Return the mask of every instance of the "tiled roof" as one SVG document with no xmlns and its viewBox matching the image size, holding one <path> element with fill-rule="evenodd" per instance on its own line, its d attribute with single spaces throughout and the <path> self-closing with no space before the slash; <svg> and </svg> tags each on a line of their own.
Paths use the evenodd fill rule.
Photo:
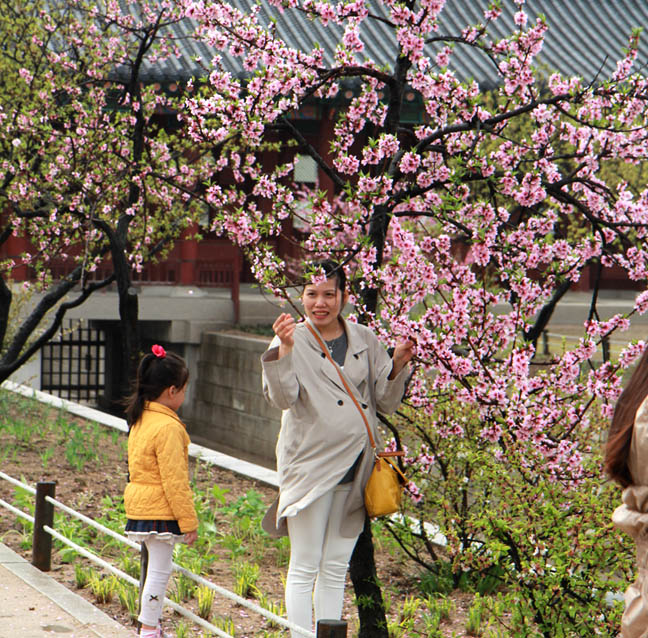
<svg viewBox="0 0 648 638">
<path fill-rule="evenodd" d="M 648 0 L 527 0 L 523 6 L 531 23 L 541 14 L 545 16 L 549 27 L 543 48 L 536 61 L 548 71 L 557 70 L 566 75 L 579 75 L 590 81 L 601 71 L 601 77 L 607 77 L 614 69 L 616 60 L 620 58 L 633 28 L 648 26 Z M 334 24 L 325 28 L 318 22 L 312 22 L 299 12 L 288 11 L 279 16 L 274 8 L 260 0 L 262 20 L 268 21 L 277 16 L 277 33 L 291 45 L 310 52 L 316 42 L 330 56 L 341 36 L 341 29 Z M 186 20 L 171 28 L 181 45 L 183 56 L 146 71 L 148 81 L 169 82 L 187 80 L 190 76 L 205 75 L 204 67 L 195 61 L 197 57 L 208 64 L 215 53 L 189 36 L 195 28 L 194 21 Z M 466 26 L 483 22 L 483 12 L 490 0 L 448 0 L 440 17 L 439 35 L 459 35 Z M 461 79 L 475 78 L 483 87 L 493 86 L 498 80 L 491 62 L 470 47 L 456 45 L 450 66 Z M 395 49 L 393 31 L 378 19 L 364 21 L 362 35 L 367 57 L 392 67 Z M 518 7 L 509 0 L 502 0 L 502 16 L 489 27 L 489 34 L 494 41 L 508 35 L 516 28 L 512 17 Z M 223 60 L 225 67 L 236 75 L 244 73 L 238 59 L 225 53 Z M 648 63 L 648 41 L 644 39 L 639 48 L 639 65 Z M 384 16 L 385 12 L 381 3 L 370 0 L 371 13 Z M 255 4 L 253 0 L 230 0 L 243 11 Z"/>
</svg>

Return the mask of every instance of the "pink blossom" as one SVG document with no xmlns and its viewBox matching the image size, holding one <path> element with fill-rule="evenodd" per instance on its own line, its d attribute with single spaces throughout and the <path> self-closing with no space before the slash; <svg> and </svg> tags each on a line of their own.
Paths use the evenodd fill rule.
<svg viewBox="0 0 648 638">
<path fill-rule="evenodd" d="M 420 157 L 413 153 L 408 152 L 403 155 L 400 164 L 400 170 L 404 173 L 410 173 L 415 172 L 418 168 L 420 164 Z"/>
<path fill-rule="evenodd" d="M 410 335 L 416 342 L 416 368 L 407 400 L 425 420 L 426 431 L 447 441 L 478 436 L 497 462 L 519 466 L 531 476 L 563 482 L 568 490 L 581 478 L 587 437 L 618 395 L 622 373 L 643 350 L 643 344 L 624 348 L 616 361 L 600 365 L 602 337 L 622 335 L 636 315 L 647 311 L 648 297 L 644 292 L 635 299 L 636 313 L 622 313 L 578 327 L 578 335 L 542 359 L 527 340 L 539 313 L 563 283 L 578 282 L 592 262 L 623 269 L 630 281 L 648 278 L 648 192 L 605 183 L 605 169 L 643 161 L 646 146 L 644 98 L 648 82 L 634 74 L 635 53 L 619 59 L 615 75 L 589 87 L 576 77 L 551 74 L 541 92 L 536 65 L 548 26 L 540 19 L 530 24 L 521 0 L 515 1 L 515 32 L 490 42 L 491 25 L 470 25 L 449 35 L 487 55 L 501 74 L 501 84 L 487 102 L 476 82 L 461 82 L 451 68 L 451 50 L 448 46 L 430 55 L 424 44 L 435 30 L 443 2 L 426 0 L 417 7 L 391 2 L 386 4 L 395 44 L 391 59 L 408 58 L 404 103 L 421 103 L 421 121 L 403 124 L 388 103 L 394 72 L 365 57 L 361 33 L 370 11 L 368 2 L 332 3 L 308 0 L 300 4 L 271 0 L 280 21 L 289 20 L 294 10 L 306 13 L 316 26 L 335 27 L 344 35 L 331 60 L 321 51 L 305 52 L 291 48 L 253 12 L 249 16 L 224 3 L 189 3 L 200 33 L 214 47 L 237 56 L 254 73 L 245 83 L 224 73 L 218 55 L 201 96 L 189 99 L 184 116 L 188 134 L 197 147 L 221 148 L 204 180 L 207 203 L 218 212 L 214 227 L 245 248 L 253 275 L 280 297 L 298 264 L 286 264 L 273 249 L 289 222 L 302 224 L 304 238 L 295 249 L 309 259 L 327 255 L 346 262 L 354 287 L 354 321 L 363 320 L 387 346 Z M 305 100 L 333 98 L 337 101 L 324 109 L 327 143 L 309 137 L 335 186 L 324 192 L 304 192 L 290 180 L 293 149 L 287 144 L 275 168 L 258 160 L 283 123 L 292 122 Z M 408 461 L 413 469 L 430 468 L 436 456 L 423 448 Z M 64 160 L 48 173 L 53 185 L 67 169 Z M 379 304 L 371 313 L 362 296 L 376 290 Z M 494 5 L 484 12 L 485 21 L 500 20 L 501 9 Z M 524 111 L 524 127 L 517 126 L 516 110 Z M 347 78 L 353 78 L 353 94 L 347 94 Z M 21 187 L 16 184 L 11 196 L 18 200 Z"/>
<path fill-rule="evenodd" d="M 514 20 L 515 24 L 522 27 L 526 26 L 528 17 L 526 13 L 523 11 L 517 11 L 514 16 Z"/>
</svg>

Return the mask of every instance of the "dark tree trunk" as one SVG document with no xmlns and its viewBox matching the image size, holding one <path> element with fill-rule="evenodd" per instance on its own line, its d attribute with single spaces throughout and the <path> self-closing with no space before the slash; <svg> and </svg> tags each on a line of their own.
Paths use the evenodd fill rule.
<svg viewBox="0 0 648 638">
<path fill-rule="evenodd" d="M 122 397 L 126 396 L 130 393 L 131 381 L 135 377 L 139 361 L 141 347 L 140 342 L 138 324 L 138 317 L 139 307 L 137 294 L 130 285 L 124 294 L 120 293 L 119 298 L 120 325 L 123 341 L 124 354 L 121 374 L 120 393 Z"/>
<path fill-rule="evenodd" d="M 383 262 L 385 241 L 390 219 L 389 213 L 385 207 L 377 207 L 371 220 L 368 233 L 372 246 L 376 249 L 375 268 L 380 268 Z M 362 292 L 361 296 L 362 302 L 368 313 L 371 315 L 375 314 L 378 306 L 378 290 L 374 287 L 367 286 Z M 363 315 L 360 322 L 365 324 L 368 318 Z"/>
<path fill-rule="evenodd" d="M 131 270 L 126 257 L 128 246 L 128 230 L 132 219 L 128 215 L 122 214 L 116 226 L 115 241 L 111 240 L 111 249 L 118 287 L 120 323 L 124 349 L 119 384 L 119 393 L 123 398 L 129 394 L 132 381 L 135 377 L 140 356 L 140 344 L 138 320 L 139 307 L 137 293 L 132 287 Z M 139 49 L 134 61 L 129 83 L 125 87 L 133 103 L 141 103 L 140 72 L 145 55 L 155 40 L 164 12 L 160 11 L 155 22 L 146 30 L 141 39 Z M 147 121 L 141 108 L 135 112 L 135 123 L 131 137 L 133 166 L 139 166 L 144 154 Z M 141 188 L 134 179 L 130 184 L 127 202 L 128 208 L 134 205 L 141 199 Z"/>
<path fill-rule="evenodd" d="M 131 269 L 127 256 L 126 240 L 128 226 L 121 219 L 115 231 L 109 224 L 97 219 L 93 220 L 95 224 L 108 237 L 113 264 L 113 272 L 117 287 L 120 320 L 121 356 L 112 358 L 121 362 L 116 381 L 116 393 L 111 396 L 112 403 L 118 403 L 129 394 L 131 382 L 136 372 L 140 353 L 138 319 L 138 298 L 131 281 Z"/>
<path fill-rule="evenodd" d="M 364 528 L 357 542 L 350 561 L 350 577 L 353 585 L 357 603 L 360 625 L 360 630 L 359 634 L 361 638 L 389 638 L 386 618 L 380 584 L 377 575 L 374 557 L 374 551 L 370 518 L 366 517 Z"/>
<path fill-rule="evenodd" d="M 118 400 L 123 398 L 129 394 L 131 382 L 135 377 L 140 355 L 140 346 L 138 320 L 139 306 L 137 293 L 132 286 L 130 270 L 125 250 L 113 251 L 113 255 L 119 302 L 119 306 L 121 341 L 123 350 L 121 359 L 121 369 L 119 375 L 119 395 Z M 116 253 L 120 255 L 119 259 L 115 260 Z"/>
<path fill-rule="evenodd" d="M 381 589 L 377 576 L 375 562 L 370 519 L 366 516 L 364 529 L 358 540 L 350 561 L 350 576 L 356 596 L 360 624 L 359 633 L 359 638 L 388 638 L 386 614 L 384 607 Z M 389 217 L 385 209 L 377 209 L 371 222 L 369 233 L 372 245 L 376 247 L 376 269 L 382 264 L 385 239 L 389 222 Z M 362 298 L 364 305 L 371 314 L 375 313 L 378 305 L 378 290 L 374 288 L 368 288 L 363 291 Z"/>
<path fill-rule="evenodd" d="M 6 284 L 4 278 L 0 276 L 0 349 L 1 351 L 4 344 L 8 323 L 9 312 L 11 305 L 12 295 L 11 291 Z"/>
<path fill-rule="evenodd" d="M 360 623 L 359 638 L 388 638 L 387 623 L 382 594 L 376 570 L 370 520 L 367 516 L 363 531 L 358 540 L 350 561 L 350 575 L 358 603 L 358 610 Z M 390 96 L 387 115 L 385 121 L 385 131 L 396 135 L 401 119 L 401 112 L 407 72 L 412 63 L 405 57 L 398 57 L 395 67 L 394 80 L 389 87 Z M 385 240 L 390 220 L 389 210 L 381 205 L 375 210 L 369 226 L 369 235 L 372 246 L 376 249 L 375 268 L 380 268 L 383 261 Z M 362 301 L 368 312 L 374 315 L 378 306 L 378 290 L 372 286 L 362 292 Z M 389 172 L 397 171 L 397 163 L 394 157 Z M 360 320 L 363 324 L 367 318 L 361 316 Z"/>
</svg>

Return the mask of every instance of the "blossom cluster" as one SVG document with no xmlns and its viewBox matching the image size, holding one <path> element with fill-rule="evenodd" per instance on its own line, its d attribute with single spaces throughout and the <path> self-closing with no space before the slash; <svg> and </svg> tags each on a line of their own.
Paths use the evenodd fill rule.
<svg viewBox="0 0 648 638">
<path fill-rule="evenodd" d="M 590 451 L 574 433 L 588 428 L 596 408 L 606 419 L 619 392 L 622 371 L 634 361 L 641 347 L 631 344 L 617 361 L 600 364 L 603 339 L 627 329 L 631 317 L 622 314 L 602 320 L 593 312 L 578 337 L 560 352 L 542 358 L 536 331 L 541 311 L 593 269 L 621 266 L 632 280 L 644 280 L 648 274 L 648 190 L 611 177 L 621 162 L 633 166 L 645 156 L 648 124 L 643 106 L 647 82 L 635 69 L 636 42 L 632 42 L 606 85 L 552 73 L 542 93 L 534 64 L 550 26 L 542 19 L 531 23 L 520 1 L 515 17 L 516 30 L 504 39 L 491 40 L 488 26 L 502 17 L 496 5 L 485 11 L 483 22 L 455 34 L 438 34 L 438 18 L 445 2 L 379 2 L 273 1 L 270 22 L 256 10 L 247 14 L 227 3 L 187 2 L 187 13 L 198 22 L 203 39 L 225 55 L 239 56 L 250 77 L 235 78 L 222 71 L 217 57 L 204 91 L 188 103 L 187 128 L 197 144 L 207 140 L 219 147 L 217 170 L 233 179 L 213 180 L 208 196 L 219 212 L 217 227 L 248 251 L 256 278 L 285 297 L 290 267 L 274 254 L 270 242 L 294 223 L 307 231 L 300 247 L 304 261 L 326 254 L 345 263 L 354 286 L 355 318 L 371 326 L 388 347 L 405 338 L 415 341 L 416 372 L 409 386 L 408 402 L 428 416 L 436 432 L 446 437 L 465 437 L 465 420 L 439 407 L 448 401 L 473 406 L 480 424 L 479 436 L 503 458 L 573 486 L 583 477 L 583 457 Z M 335 51 L 299 51 L 280 39 L 273 23 L 302 14 L 342 33 Z M 453 45 L 473 47 L 498 68 L 500 82 L 497 91 L 482 94 L 476 82 L 462 82 L 453 71 Z M 306 193 L 288 179 L 294 155 L 280 140 L 291 139 L 315 159 L 324 188 Z M 322 127 L 330 122 L 330 135 L 320 144 L 303 138 L 292 119 L 295 112 L 315 96 L 323 102 Z M 367 58 L 363 25 L 374 19 L 392 28 L 392 63 L 383 67 Z M 419 123 L 403 122 L 402 107 L 405 93 L 414 91 L 422 114 Z M 281 149 L 276 167 L 262 171 L 253 159 L 269 148 Z M 431 456 L 423 447 L 414 456 L 422 468 Z M 646 294 L 637 298 L 636 312 L 646 312 Z"/>
<path fill-rule="evenodd" d="M 180 111 L 181 90 L 174 95 L 163 92 L 159 85 L 142 83 L 143 64 L 152 69 L 179 55 L 172 27 L 185 16 L 178 4 L 165 0 L 155 3 L 128 1 L 89 4 L 83 0 L 69 0 L 64 11 L 38 9 L 30 23 L 31 41 L 26 41 L 23 33 L 16 34 L 20 63 L 4 67 L 3 105 L 6 111 L 0 121 L 3 140 L 11 140 L 10 152 L 4 152 L 1 166 L 3 210 L 11 210 L 10 221 L 14 236 L 25 238 L 25 252 L 1 265 L 3 277 L 22 265 L 33 264 L 46 284 L 51 270 L 63 265 L 76 264 L 82 268 L 84 282 L 112 255 L 113 263 L 124 258 L 133 271 L 140 271 L 160 249 L 158 245 L 194 226 L 205 205 L 195 205 L 194 187 L 207 178 L 211 169 L 193 155 L 192 143 L 181 136 L 160 134 L 159 113 Z M 57 44 L 52 46 L 49 34 Z"/>
</svg>

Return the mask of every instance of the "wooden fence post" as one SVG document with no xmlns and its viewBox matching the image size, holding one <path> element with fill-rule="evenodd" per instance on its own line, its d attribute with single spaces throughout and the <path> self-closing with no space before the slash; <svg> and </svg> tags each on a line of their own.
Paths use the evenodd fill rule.
<svg viewBox="0 0 648 638">
<path fill-rule="evenodd" d="M 339 620 L 318 620 L 317 625 L 316 638 L 346 638 L 347 634 L 347 622 Z"/>
<path fill-rule="evenodd" d="M 32 553 L 32 564 L 42 571 L 50 571 L 51 565 L 52 536 L 43 530 L 43 526 L 53 527 L 54 508 L 52 504 L 45 500 L 46 496 L 54 498 L 56 482 L 48 481 L 37 482 L 36 492 L 33 536 Z"/>
<path fill-rule="evenodd" d="M 138 598 L 138 616 L 140 616 L 142 604 L 142 594 L 146 578 L 148 567 L 148 550 L 146 544 L 142 542 L 141 544 L 140 565 L 139 595 Z M 138 635 L 141 630 L 141 624 L 138 619 L 137 624 Z"/>
</svg>

